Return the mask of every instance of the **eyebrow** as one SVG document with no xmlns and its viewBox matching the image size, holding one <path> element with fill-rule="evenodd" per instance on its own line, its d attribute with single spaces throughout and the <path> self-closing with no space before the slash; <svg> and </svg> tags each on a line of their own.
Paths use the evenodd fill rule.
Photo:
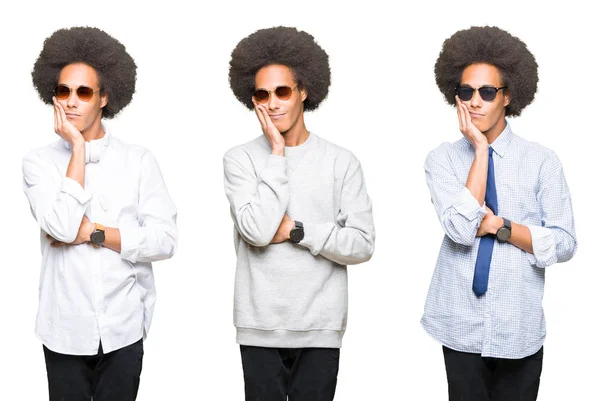
<svg viewBox="0 0 600 401">
<path fill-rule="evenodd" d="M 275 86 L 273 90 L 275 90 L 280 87 L 290 87 L 290 88 L 294 87 L 286 84 L 282 84 L 280 85 Z M 263 90 L 270 91 L 266 88 L 262 87 L 255 87 L 255 90 Z"/>
<path fill-rule="evenodd" d="M 56 84 L 59 85 L 65 86 L 71 89 L 76 89 L 80 87 L 84 87 L 92 89 L 94 89 L 94 87 L 90 85 L 84 84 L 77 86 L 71 86 L 65 83 L 59 82 Z"/>
<path fill-rule="evenodd" d="M 500 87 L 503 85 L 498 86 L 491 84 L 483 84 L 485 85 L 481 85 L 480 88 L 483 87 L 490 87 L 497 88 L 495 87 Z M 474 89 L 474 87 L 468 84 L 462 84 L 462 83 L 458 85 L 461 87 L 467 87 L 473 89 Z"/>
</svg>

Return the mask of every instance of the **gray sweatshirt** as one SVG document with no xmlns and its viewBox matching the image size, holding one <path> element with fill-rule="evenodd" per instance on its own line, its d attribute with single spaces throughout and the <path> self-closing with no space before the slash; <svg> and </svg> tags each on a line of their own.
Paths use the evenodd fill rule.
<svg viewBox="0 0 600 401">
<path fill-rule="evenodd" d="M 365 262 L 373 255 L 375 234 L 371 202 L 367 192 L 360 163 L 352 153 L 311 133 L 308 140 L 299 146 L 285 148 L 285 157 L 272 155 L 270 146 L 264 135 L 230 150 L 224 156 L 224 181 L 234 226 L 234 241 L 237 257 L 235 285 L 234 323 L 237 329 L 237 343 L 245 345 L 288 348 L 311 347 L 339 348 L 346 328 L 348 291 L 346 265 Z M 287 241 L 277 244 L 270 244 L 286 212 L 291 219 L 304 223 L 305 238 L 298 245 Z"/>
</svg>

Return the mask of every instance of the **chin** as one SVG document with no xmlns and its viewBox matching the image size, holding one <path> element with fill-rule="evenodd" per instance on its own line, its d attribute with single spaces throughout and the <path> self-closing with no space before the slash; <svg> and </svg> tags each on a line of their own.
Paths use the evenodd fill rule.
<svg viewBox="0 0 600 401">
<path fill-rule="evenodd" d="M 289 131 L 291 127 L 287 125 L 281 124 L 274 124 L 275 126 L 283 136 L 287 131 Z"/>
<path fill-rule="evenodd" d="M 486 125 L 480 124 L 475 124 L 475 126 L 481 133 L 485 134 L 491 127 Z"/>
</svg>

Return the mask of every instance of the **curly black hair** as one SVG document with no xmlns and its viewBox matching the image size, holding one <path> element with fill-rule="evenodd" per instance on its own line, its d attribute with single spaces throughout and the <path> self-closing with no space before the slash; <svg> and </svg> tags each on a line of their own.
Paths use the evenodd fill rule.
<svg viewBox="0 0 600 401">
<path fill-rule="evenodd" d="M 276 64 L 284 65 L 290 68 L 299 87 L 307 91 L 307 97 L 304 103 L 304 110 L 308 111 L 315 110 L 327 96 L 331 78 L 328 55 L 316 42 L 313 36 L 303 31 L 299 31 L 295 28 L 280 26 L 259 30 L 241 40 L 232 52 L 231 57 L 229 75 L 230 86 L 237 99 L 249 109 L 253 109 L 252 97 L 255 90 L 255 75 L 263 67 Z"/>
<path fill-rule="evenodd" d="M 484 63 L 496 66 L 499 70 L 502 78 L 502 85 L 507 86 L 511 99 L 510 103 L 506 108 L 506 116 L 519 116 L 524 108 L 532 102 L 537 91 L 538 75 L 538 66 L 534 57 L 525 44 L 520 39 L 497 27 L 483 26 L 485 27 L 472 27 L 468 29 L 458 31 L 445 41 L 434 68 L 437 85 L 449 104 L 455 105 L 455 89 L 460 83 L 464 69 L 471 64 Z"/>
<path fill-rule="evenodd" d="M 33 84 L 43 102 L 47 104 L 52 104 L 53 92 L 58 82 L 61 70 L 67 65 L 75 63 L 84 63 L 94 68 L 98 75 L 101 94 L 108 94 L 108 103 L 103 109 L 103 117 L 111 119 L 129 104 L 135 91 L 136 73 L 136 64 L 123 45 L 105 32 L 95 27 L 73 27 L 58 30 L 45 40 L 43 48 L 34 65 L 32 73 Z"/>
</svg>

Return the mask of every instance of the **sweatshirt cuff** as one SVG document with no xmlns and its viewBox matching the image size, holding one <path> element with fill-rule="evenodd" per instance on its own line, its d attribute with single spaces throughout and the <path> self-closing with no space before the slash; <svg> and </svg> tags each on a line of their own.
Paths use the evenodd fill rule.
<svg viewBox="0 0 600 401">
<path fill-rule="evenodd" d="M 316 256 L 320 253 L 335 227 L 335 223 L 320 223 L 322 224 L 306 223 L 303 222 L 304 228 L 304 238 L 298 244 L 301 245 L 309 249 L 312 255 Z"/>
<path fill-rule="evenodd" d="M 84 189 L 78 182 L 74 180 L 69 177 L 65 177 L 62 184 L 61 191 L 70 195 L 76 199 L 80 204 L 84 204 L 90 200 L 92 196 L 89 192 Z"/>
<path fill-rule="evenodd" d="M 531 264 L 541 268 L 547 267 L 557 262 L 556 250 L 556 246 L 552 230 L 548 228 L 532 225 L 527 225 L 528 228 L 531 234 L 532 242 L 533 254 L 528 254 L 529 261 Z"/>
<path fill-rule="evenodd" d="M 476 198 L 472 195 L 468 188 L 464 187 L 460 193 L 456 203 L 454 205 L 455 210 L 466 218 L 470 221 L 477 219 L 482 220 L 487 213 L 485 206 L 480 205 Z"/>
<path fill-rule="evenodd" d="M 136 263 L 139 256 L 140 238 L 140 233 L 138 228 L 132 227 L 123 226 L 119 226 L 120 237 L 121 241 L 121 258 L 129 261 L 133 263 Z"/>
</svg>

